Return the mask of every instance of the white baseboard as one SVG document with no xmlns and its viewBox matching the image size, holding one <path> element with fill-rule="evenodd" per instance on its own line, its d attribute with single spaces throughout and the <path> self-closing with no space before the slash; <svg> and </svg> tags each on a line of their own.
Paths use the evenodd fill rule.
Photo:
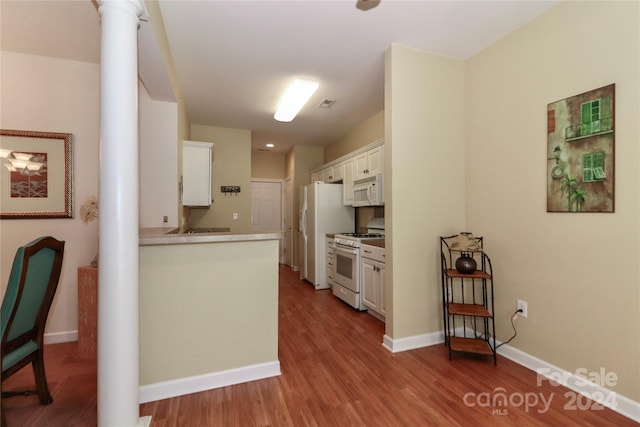
<svg viewBox="0 0 640 427">
<path fill-rule="evenodd" d="M 68 342 L 78 341 L 78 330 L 74 331 L 70 331 L 54 333 L 44 334 L 43 340 L 44 344 L 55 344 L 59 343 Z"/>
<path fill-rule="evenodd" d="M 281 375 L 280 364 L 276 359 L 276 361 L 257 364 L 229 370 L 216 372 L 152 384 L 139 387 L 139 403 L 145 403 L 213 389 Z"/>
<path fill-rule="evenodd" d="M 575 374 L 560 368 L 513 347 L 505 344 L 498 349 L 498 354 L 515 362 L 527 368 L 548 379 L 553 379 L 554 382 L 562 385 L 609 408 L 618 413 L 635 421 L 640 423 L 640 403 L 626 397 L 621 396 L 601 385 L 594 384 Z"/>
<path fill-rule="evenodd" d="M 385 334 L 383 337 L 383 346 L 393 353 L 400 352 L 443 343 L 444 341 L 444 337 L 443 332 L 436 332 L 432 333 L 424 334 L 404 338 L 396 339 L 395 340 Z"/>
</svg>

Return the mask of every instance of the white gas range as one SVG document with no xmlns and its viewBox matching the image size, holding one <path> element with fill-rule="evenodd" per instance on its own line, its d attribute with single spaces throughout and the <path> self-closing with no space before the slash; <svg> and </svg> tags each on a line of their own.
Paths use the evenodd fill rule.
<svg viewBox="0 0 640 427">
<path fill-rule="evenodd" d="M 367 233 L 350 233 L 336 234 L 334 240 L 335 264 L 335 284 L 332 286 L 333 294 L 353 307 L 358 310 L 367 310 L 362 300 L 362 287 L 360 275 L 360 247 L 362 242 L 367 240 L 384 238 L 384 218 L 374 218 L 369 222 Z"/>
</svg>

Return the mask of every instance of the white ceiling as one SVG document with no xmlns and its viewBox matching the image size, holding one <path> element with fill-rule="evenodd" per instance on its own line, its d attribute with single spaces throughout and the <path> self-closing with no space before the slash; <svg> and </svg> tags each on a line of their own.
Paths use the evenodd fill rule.
<svg viewBox="0 0 640 427">
<path fill-rule="evenodd" d="M 260 149 L 268 142 L 276 144 L 275 152 L 284 152 L 293 144 L 326 145 L 341 137 L 350 129 L 384 108 L 384 51 L 394 42 L 438 55 L 460 59 L 467 59 L 557 4 L 559 1 L 411 1 L 383 0 L 376 6 L 365 11 L 357 7 L 357 0 L 235 1 L 213 1 L 159 0 L 169 41 L 190 121 L 196 124 L 252 130 L 253 149 Z M 66 1 L 22 1 L 1 0 L 1 49 L 99 63 L 100 32 L 97 6 L 90 0 Z M 280 94 L 294 77 L 312 78 L 320 83 L 319 89 L 292 123 L 279 123 L 273 117 Z M 329 110 L 317 108 L 324 98 L 337 101 Z"/>
</svg>

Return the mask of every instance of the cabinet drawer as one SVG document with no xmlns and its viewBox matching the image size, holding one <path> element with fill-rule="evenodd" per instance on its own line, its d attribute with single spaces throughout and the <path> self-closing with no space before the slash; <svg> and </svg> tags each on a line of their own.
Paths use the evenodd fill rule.
<svg viewBox="0 0 640 427">
<path fill-rule="evenodd" d="M 334 271 L 329 271 L 328 269 L 327 274 L 327 284 L 332 288 L 337 285 L 336 284 L 334 277 Z"/>
<path fill-rule="evenodd" d="M 347 288 L 335 283 L 332 288 L 333 294 L 340 299 L 346 302 L 353 307 L 359 310 L 361 309 L 359 299 L 359 295 Z"/>
<path fill-rule="evenodd" d="M 361 247 L 361 257 L 372 259 L 384 263 L 385 261 L 385 248 L 363 244 Z"/>
</svg>

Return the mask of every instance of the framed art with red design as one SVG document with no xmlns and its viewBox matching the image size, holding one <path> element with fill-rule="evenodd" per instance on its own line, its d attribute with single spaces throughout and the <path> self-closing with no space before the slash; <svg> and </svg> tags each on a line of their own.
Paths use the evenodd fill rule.
<svg viewBox="0 0 640 427">
<path fill-rule="evenodd" d="M 32 219 L 55 218 L 73 218 L 72 177 L 72 134 L 1 129 L 0 134 L 0 219 Z"/>
</svg>

